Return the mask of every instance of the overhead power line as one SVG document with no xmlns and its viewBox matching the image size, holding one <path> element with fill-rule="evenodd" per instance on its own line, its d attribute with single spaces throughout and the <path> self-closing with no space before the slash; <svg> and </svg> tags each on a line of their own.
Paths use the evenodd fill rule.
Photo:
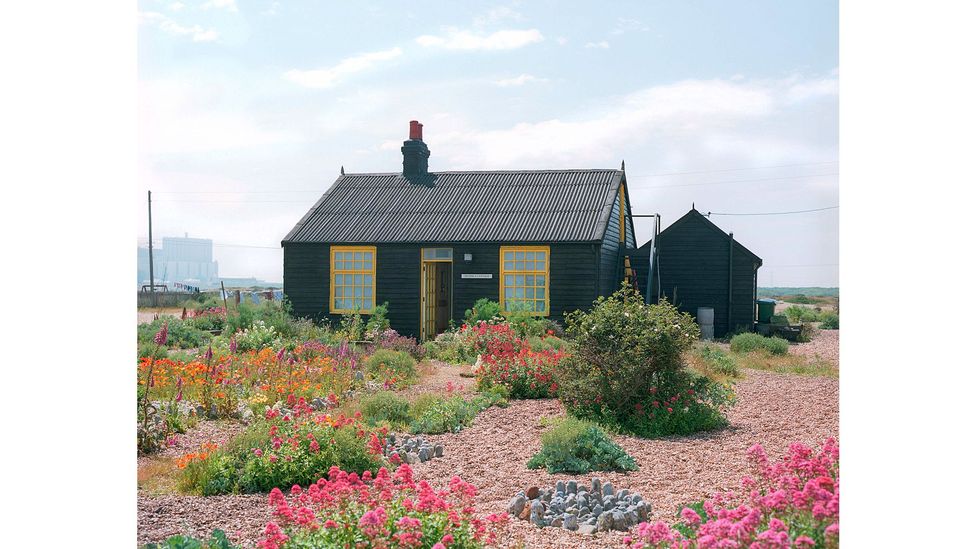
<svg viewBox="0 0 976 549">
<path fill-rule="evenodd" d="M 658 188 L 681 187 L 713 185 L 758 182 L 799 179 L 806 178 L 836 176 L 840 174 L 837 172 L 813 174 L 804 175 L 746 179 L 708 182 L 658 185 L 634 185 L 633 188 Z"/>
<path fill-rule="evenodd" d="M 835 164 L 840 161 L 827 161 L 825 162 L 802 163 L 767 166 L 722 169 L 714 170 L 675 172 L 652 174 L 630 175 L 629 178 L 656 177 L 661 177 L 677 175 L 685 175 L 744 171 L 792 167 L 809 166 L 831 164 Z"/>
<path fill-rule="evenodd" d="M 705 217 L 713 215 L 736 216 L 757 216 L 780 215 L 797 214 L 830 210 L 839 208 L 839 204 L 834 206 L 804 210 L 781 212 L 746 213 L 730 213 L 708 212 Z"/>
</svg>

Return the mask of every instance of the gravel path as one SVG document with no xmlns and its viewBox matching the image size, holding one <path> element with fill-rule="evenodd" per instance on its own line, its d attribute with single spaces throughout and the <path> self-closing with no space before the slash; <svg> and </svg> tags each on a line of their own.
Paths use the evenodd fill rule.
<svg viewBox="0 0 976 549">
<path fill-rule="evenodd" d="M 810 342 L 791 345 L 790 352 L 794 354 L 800 354 L 812 358 L 818 357 L 830 361 L 835 365 L 839 365 L 839 330 L 818 330 Z"/>
<path fill-rule="evenodd" d="M 827 436 L 838 436 L 838 380 L 830 378 L 786 375 L 751 370 L 737 385 L 738 402 L 729 413 L 731 427 L 715 433 L 661 440 L 647 440 L 630 437 L 613 437 L 637 460 L 640 470 L 629 474 L 599 474 L 601 478 L 640 493 L 652 504 L 652 519 L 670 520 L 683 504 L 699 500 L 716 491 L 735 488 L 743 475 L 750 473 L 744 453 L 753 443 L 762 443 L 770 456 L 782 455 L 794 440 L 818 447 Z M 455 473 L 480 488 L 476 509 L 480 513 L 503 512 L 509 499 L 519 490 L 534 485 L 542 487 L 561 479 L 587 480 L 595 475 L 553 475 L 524 468 L 527 461 L 538 449 L 543 430 L 538 418 L 564 414 L 557 400 L 516 401 L 508 408 L 492 408 L 482 413 L 470 427 L 457 434 L 430 436 L 445 445 L 445 456 L 415 466 L 416 477 L 425 479 L 437 486 L 445 486 Z M 207 534 L 216 526 L 224 529 L 237 540 L 244 540 L 252 547 L 269 517 L 266 495 L 200 498 L 191 496 L 139 497 L 139 542 L 157 541 L 175 533 Z M 504 532 L 501 546 L 533 548 L 552 547 L 618 547 L 624 533 L 601 534 L 593 538 L 554 528 L 539 529 L 524 521 L 513 521 Z M 445 385 L 450 376 L 438 369 L 436 387 Z M 458 376 L 453 382 L 470 381 Z"/>
</svg>

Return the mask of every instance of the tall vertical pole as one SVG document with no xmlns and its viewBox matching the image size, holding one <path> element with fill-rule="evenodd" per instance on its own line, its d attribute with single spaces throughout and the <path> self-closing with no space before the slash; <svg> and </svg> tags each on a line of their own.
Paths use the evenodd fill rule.
<svg viewBox="0 0 976 549">
<path fill-rule="evenodd" d="M 148 215 L 149 225 L 148 229 L 149 233 L 149 261 L 150 283 L 151 302 L 153 307 L 157 305 L 155 293 L 154 282 L 153 248 L 152 225 L 151 191 L 148 191 Z"/>
</svg>

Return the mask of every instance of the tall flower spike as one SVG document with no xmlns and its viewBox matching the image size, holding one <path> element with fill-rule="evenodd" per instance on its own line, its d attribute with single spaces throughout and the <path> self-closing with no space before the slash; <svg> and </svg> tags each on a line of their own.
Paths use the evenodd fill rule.
<svg viewBox="0 0 976 549">
<path fill-rule="evenodd" d="M 168 336 L 168 323 L 164 323 L 161 328 L 154 337 L 154 341 L 156 344 L 161 346 L 166 344 Z"/>
<path fill-rule="evenodd" d="M 207 350 L 205 354 L 205 360 L 209 363 L 210 361 L 213 357 L 212 345 L 209 345 Z"/>
<path fill-rule="evenodd" d="M 236 338 L 232 336 L 230 342 L 230 352 L 231 354 L 235 354 L 237 349 L 237 345 Z"/>
</svg>

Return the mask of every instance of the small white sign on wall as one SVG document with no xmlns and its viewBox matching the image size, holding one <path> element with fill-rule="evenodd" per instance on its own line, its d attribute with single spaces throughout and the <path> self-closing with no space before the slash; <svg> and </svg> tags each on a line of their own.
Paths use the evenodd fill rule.
<svg viewBox="0 0 976 549">
<path fill-rule="evenodd" d="M 490 273 L 462 273 L 461 276 L 462 279 L 492 279 L 494 276 Z"/>
</svg>

